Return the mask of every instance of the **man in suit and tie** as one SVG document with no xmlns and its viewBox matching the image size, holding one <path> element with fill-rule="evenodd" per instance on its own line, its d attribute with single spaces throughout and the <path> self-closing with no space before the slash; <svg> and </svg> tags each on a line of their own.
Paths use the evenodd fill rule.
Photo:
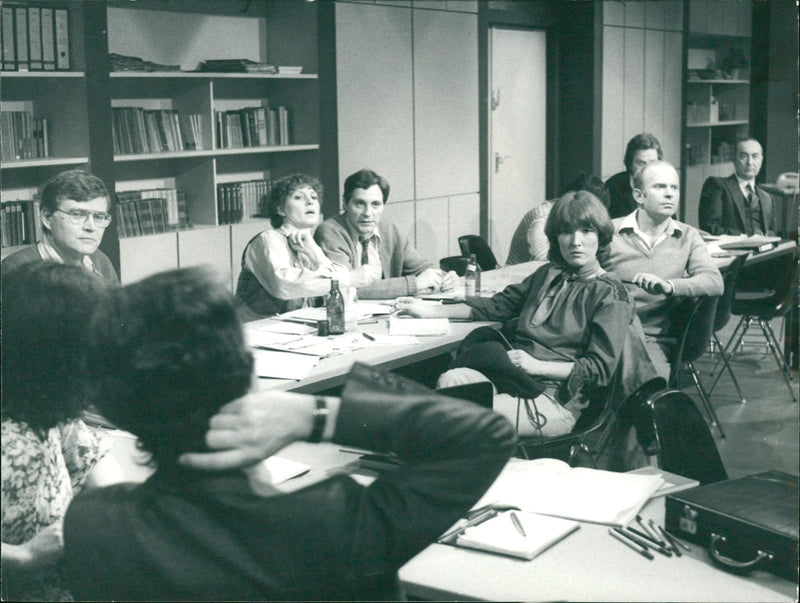
<svg viewBox="0 0 800 603">
<path fill-rule="evenodd" d="M 756 234 L 775 235 L 775 215 L 773 201 L 770 194 L 756 186 L 755 179 L 760 171 L 763 160 L 763 153 L 761 144 L 753 138 L 745 138 L 736 143 L 734 161 L 735 173 L 726 178 L 710 177 L 704 183 L 699 204 L 699 227 L 713 235 L 724 235 Z"/>
</svg>

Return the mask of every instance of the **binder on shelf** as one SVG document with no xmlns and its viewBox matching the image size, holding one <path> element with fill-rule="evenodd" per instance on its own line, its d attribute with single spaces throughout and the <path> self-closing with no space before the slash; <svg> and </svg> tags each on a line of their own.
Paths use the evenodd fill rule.
<svg viewBox="0 0 800 603">
<path fill-rule="evenodd" d="M 16 48 L 17 66 L 19 70 L 27 71 L 29 67 L 28 40 L 27 11 L 25 7 L 15 7 Z"/>
<path fill-rule="evenodd" d="M 41 33 L 42 59 L 43 69 L 47 71 L 55 70 L 56 66 L 55 43 L 54 17 L 52 8 L 43 8 L 41 10 Z"/>
<path fill-rule="evenodd" d="M 68 9 L 54 9 L 55 25 L 56 70 L 70 70 L 69 18 Z"/>
<path fill-rule="evenodd" d="M 38 7 L 28 7 L 28 29 L 29 51 L 29 69 L 32 71 L 39 71 L 43 70 L 42 53 L 41 18 L 41 9 Z"/>
<path fill-rule="evenodd" d="M 17 70 L 16 40 L 15 19 L 15 12 L 13 7 L 3 6 L 1 14 L 2 16 L 2 70 Z"/>
</svg>

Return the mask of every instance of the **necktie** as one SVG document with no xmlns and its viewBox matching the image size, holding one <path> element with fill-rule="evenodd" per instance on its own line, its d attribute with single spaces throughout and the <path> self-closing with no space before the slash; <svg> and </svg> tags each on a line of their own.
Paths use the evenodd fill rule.
<svg viewBox="0 0 800 603">
<path fill-rule="evenodd" d="M 368 239 L 360 239 L 362 251 L 361 252 L 361 265 L 368 265 L 369 261 L 368 249 L 369 241 Z"/>
<path fill-rule="evenodd" d="M 748 204 L 753 209 L 757 204 L 758 200 L 754 190 L 751 183 L 747 183 L 747 190 L 748 194 L 747 198 Z"/>
</svg>

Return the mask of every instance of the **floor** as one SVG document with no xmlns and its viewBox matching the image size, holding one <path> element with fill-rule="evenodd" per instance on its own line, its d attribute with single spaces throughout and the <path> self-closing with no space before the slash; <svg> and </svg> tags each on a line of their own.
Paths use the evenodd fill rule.
<svg viewBox="0 0 800 603">
<path fill-rule="evenodd" d="M 742 404 L 726 371 L 711 394 L 711 399 L 727 437 L 723 439 L 716 430 L 712 431 L 729 477 L 734 478 L 771 469 L 778 469 L 796 475 L 800 472 L 800 406 L 792 400 L 789 390 L 774 359 L 764 344 L 758 327 L 754 325 L 747 334 L 743 351 L 735 355 L 732 365 L 747 403 Z M 695 363 L 704 386 L 713 383 L 710 374 L 718 356 L 707 354 Z M 687 381 L 682 388 L 698 402 L 699 397 L 693 384 Z M 731 320 L 720 338 L 724 344 L 735 326 L 735 320 Z M 780 339 L 782 330 L 782 319 L 773 321 L 773 329 Z M 798 372 L 793 370 L 791 385 L 798 396 Z"/>
</svg>

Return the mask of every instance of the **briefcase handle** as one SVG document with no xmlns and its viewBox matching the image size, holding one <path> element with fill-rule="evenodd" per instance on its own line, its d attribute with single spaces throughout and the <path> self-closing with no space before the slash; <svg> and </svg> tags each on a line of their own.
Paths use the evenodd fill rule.
<svg viewBox="0 0 800 603">
<path fill-rule="evenodd" d="M 724 544 L 727 540 L 726 536 L 711 532 L 710 541 L 710 552 L 713 558 L 724 566 L 740 571 L 754 569 L 757 564 L 763 560 L 772 560 L 774 556 L 770 553 L 761 550 L 757 550 L 756 557 L 749 561 L 744 562 L 738 561 L 722 554 L 717 548 L 718 544 Z"/>
</svg>

